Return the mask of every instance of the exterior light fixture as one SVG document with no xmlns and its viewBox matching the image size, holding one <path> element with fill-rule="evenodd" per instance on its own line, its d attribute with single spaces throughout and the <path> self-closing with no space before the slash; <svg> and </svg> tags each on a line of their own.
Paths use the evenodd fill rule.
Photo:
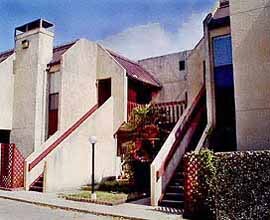
<svg viewBox="0 0 270 220">
<path fill-rule="evenodd" d="M 97 140 L 96 136 L 91 136 L 89 139 L 90 144 L 91 142 L 92 148 L 92 181 L 91 185 L 92 183 L 91 192 L 92 190 L 91 194 L 91 198 L 92 200 L 96 200 L 96 195 L 94 187 L 94 181 L 95 177 L 94 179 L 95 175 L 94 173 L 95 169 L 94 170 L 95 166 L 94 168 L 95 164 L 95 145 L 97 141 Z"/>
</svg>

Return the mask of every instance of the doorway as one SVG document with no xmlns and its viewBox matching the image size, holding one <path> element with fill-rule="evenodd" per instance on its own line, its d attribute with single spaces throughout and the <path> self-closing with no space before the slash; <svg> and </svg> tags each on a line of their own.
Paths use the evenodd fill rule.
<svg viewBox="0 0 270 220">
<path fill-rule="evenodd" d="M 216 115 L 216 131 L 214 132 L 215 146 L 217 151 L 231 151 L 236 150 L 236 135 L 235 112 L 234 85 L 233 67 L 232 56 L 232 44 L 230 35 L 224 35 L 226 36 L 215 37 L 213 40 L 214 69 L 215 91 Z"/>
<path fill-rule="evenodd" d="M 100 106 L 106 102 L 111 96 L 111 78 L 107 78 L 109 79 L 103 79 L 98 81 L 98 106 Z"/>
<path fill-rule="evenodd" d="M 2 143 L 6 144 L 10 143 L 10 130 L 0 130 L 0 143 Z"/>
</svg>

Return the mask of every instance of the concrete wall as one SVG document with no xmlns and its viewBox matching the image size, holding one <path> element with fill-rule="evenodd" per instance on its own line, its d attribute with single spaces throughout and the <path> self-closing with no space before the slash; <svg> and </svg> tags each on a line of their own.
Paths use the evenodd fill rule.
<svg viewBox="0 0 270 220">
<path fill-rule="evenodd" d="M 141 65 L 147 70 L 151 73 L 161 82 L 163 87 L 156 99 L 157 102 L 167 102 L 174 101 L 183 100 L 185 96 L 184 94 L 187 88 L 187 82 L 186 78 L 187 74 L 187 63 L 186 68 L 183 72 L 179 70 L 179 61 L 186 60 L 189 53 L 189 51 L 185 51 L 177 53 L 171 54 L 158 57 L 149 58 L 149 59 L 140 60 L 139 63 Z"/>
<path fill-rule="evenodd" d="M 112 78 L 112 97 L 108 100 L 88 119 L 68 137 L 65 141 L 58 145 L 56 149 L 40 162 L 31 172 L 26 174 L 26 185 L 28 186 L 42 171 L 46 162 L 45 177 L 45 190 L 50 192 L 79 187 L 82 185 L 90 183 L 91 167 L 91 147 L 89 141 L 89 137 L 93 135 L 97 136 L 96 155 L 96 181 L 100 181 L 104 177 L 119 175 L 119 160 L 117 156 L 117 146 L 113 135 L 126 118 L 127 104 L 127 78 L 125 70 L 100 46 L 86 40 L 79 40 L 76 44 L 69 49 L 62 57 L 60 72 L 61 81 L 60 92 L 59 119 L 60 118 L 58 131 L 45 142 L 41 147 L 43 151 L 48 147 L 75 122 L 83 116 L 92 107 L 97 104 L 97 90 L 96 83 L 98 79 Z M 31 163 L 41 152 L 37 151 L 27 158 L 27 164 Z"/>
<path fill-rule="evenodd" d="M 111 84 L 112 82 L 111 88 L 111 92 L 114 99 L 114 115 L 113 120 L 114 132 L 116 132 L 124 121 L 126 121 L 127 117 L 127 99 L 128 85 L 128 81 L 125 69 L 122 68 L 113 58 L 109 53 L 100 46 L 98 46 L 98 50 L 97 73 L 97 80 L 102 79 L 111 78 Z"/>
<path fill-rule="evenodd" d="M 187 77 L 187 81 L 188 101 L 188 105 L 192 104 L 193 99 L 197 96 L 204 83 L 204 61 L 206 60 L 205 53 L 205 43 L 203 38 L 194 49 L 193 49 L 188 57 L 187 62 L 187 70 L 188 72 Z"/>
<path fill-rule="evenodd" d="M 118 175 L 117 168 L 116 148 L 114 147 L 114 140 L 112 135 L 113 129 L 113 105 L 114 101 L 112 97 L 111 97 L 88 119 L 67 139 L 57 147 L 57 149 L 48 157 L 45 175 L 45 191 L 47 192 L 60 191 L 70 189 L 78 188 L 83 185 L 91 183 L 91 153 L 91 146 L 89 142 L 89 137 L 94 134 L 98 139 L 95 150 L 95 181 L 99 181 L 104 177 Z"/>
<path fill-rule="evenodd" d="M 16 36 L 16 43 L 15 47 L 16 53 L 15 67 L 14 96 L 13 119 L 13 129 L 11 133 L 11 142 L 15 143 L 25 156 L 27 156 L 35 150 L 38 149 L 45 140 L 46 109 L 46 88 L 47 78 L 46 67 L 52 58 L 53 44 L 53 33 L 52 33 L 42 28 L 29 31 L 25 33 Z M 28 40 L 30 44 L 28 49 L 22 49 L 22 40 Z"/>
<path fill-rule="evenodd" d="M 13 105 L 14 85 L 14 84 L 13 63 L 15 58 L 15 55 L 13 54 L 0 64 L 0 116 L 0 129 L 9 130 L 13 129 L 12 128 Z"/>
<path fill-rule="evenodd" d="M 64 130 L 69 127 L 80 117 L 85 113 L 92 107 L 97 103 L 96 73 L 97 63 L 97 46 L 95 43 L 88 41 L 84 39 L 81 39 L 66 52 L 64 54 L 62 57 L 60 72 L 61 82 L 59 106 L 59 119 L 58 130 Z"/>
<path fill-rule="evenodd" d="M 270 41 L 270 0 L 230 0 L 231 10 L 231 26 L 232 32 L 233 54 L 235 92 L 236 112 L 237 142 L 239 150 L 258 149 L 269 149 L 270 145 L 269 131 L 270 127 Z"/>
</svg>

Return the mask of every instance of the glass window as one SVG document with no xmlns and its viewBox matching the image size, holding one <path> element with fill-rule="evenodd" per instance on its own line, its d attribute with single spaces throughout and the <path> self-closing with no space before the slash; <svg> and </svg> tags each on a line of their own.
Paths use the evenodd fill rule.
<svg viewBox="0 0 270 220">
<path fill-rule="evenodd" d="M 55 94 L 50 94 L 49 97 L 49 110 L 57 110 L 58 108 L 59 98 L 59 94 L 57 93 L 53 93 Z"/>
<path fill-rule="evenodd" d="M 181 71 L 185 70 L 185 61 L 183 60 L 181 61 L 179 61 L 179 70 Z"/>
<path fill-rule="evenodd" d="M 231 36 L 229 35 L 225 35 L 227 36 L 215 37 L 213 41 L 214 53 L 214 61 L 215 67 L 223 66 L 232 64 L 232 49 Z"/>
</svg>

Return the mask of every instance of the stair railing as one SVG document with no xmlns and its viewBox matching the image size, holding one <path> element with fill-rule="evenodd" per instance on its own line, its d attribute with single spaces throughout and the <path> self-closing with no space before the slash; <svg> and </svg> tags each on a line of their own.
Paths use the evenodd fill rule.
<svg viewBox="0 0 270 220">
<path fill-rule="evenodd" d="M 176 168 L 184 155 L 189 144 L 195 131 L 194 126 L 190 126 L 192 122 L 192 117 L 201 100 L 205 94 L 205 86 L 203 86 L 198 94 L 190 106 L 186 108 L 183 114 L 178 121 L 169 135 L 158 154 L 155 158 L 151 165 L 151 206 L 157 206 L 159 202 L 162 198 L 166 188 L 175 171 Z"/>
<path fill-rule="evenodd" d="M 29 155 L 25 162 L 25 186 L 26 190 L 29 190 L 29 187 L 42 172 L 44 172 L 44 166 L 45 158 L 54 150 L 67 138 L 84 122 L 98 109 L 98 105 L 96 104 L 69 128 L 62 132 L 57 131 L 54 135 L 49 138 L 44 144 L 41 151 L 37 151 L 33 152 L 30 156 Z"/>
</svg>

